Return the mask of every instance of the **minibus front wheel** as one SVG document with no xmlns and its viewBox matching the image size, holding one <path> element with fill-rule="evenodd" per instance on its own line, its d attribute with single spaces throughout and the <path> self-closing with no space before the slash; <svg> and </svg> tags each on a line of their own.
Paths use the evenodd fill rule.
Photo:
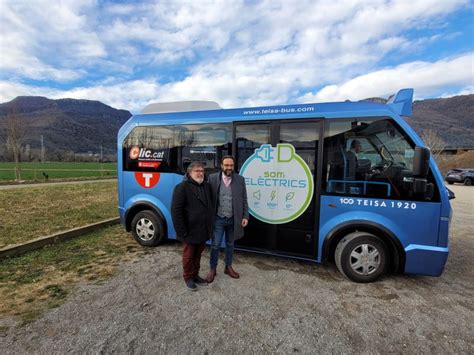
<svg viewBox="0 0 474 355">
<path fill-rule="evenodd" d="M 144 210 L 137 213 L 134 217 L 131 224 L 131 232 L 134 238 L 140 245 L 147 246 L 155 246 L 161 243 L 165 240 L 165 235 L 163 225 L 159 217 L 155 213 L 150 210 Z"/>
<path fill-rule="evenodd" d="M 361 283 L 365 283 L 374 281 L 386 271 L 388 254 L 386 246 L 382 240 L 374 235 L 366 232 L 354 232 L 345 236 L 338 244 L 335 251 L 335 259 L 336 265 L 341 273 L 353 281 Z"/>
</svg>

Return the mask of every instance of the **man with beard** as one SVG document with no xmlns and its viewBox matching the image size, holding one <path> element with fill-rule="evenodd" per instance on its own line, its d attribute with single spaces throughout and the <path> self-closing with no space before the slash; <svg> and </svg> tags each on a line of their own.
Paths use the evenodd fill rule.
<svg viewBox="0 0 474 355">
<path fill-rule="evenodd" d="M 199 162 L 192 162 L 187 169 L 187 173 L 184 180 L 176 186 L 173 192 L 171 212 L 174 226 L 176 231 L 177 239 L 181 241 L 183 245 L 183 276 L 187 288 L 192 291 L 198 290 L 196 286 L 207 286 L 206 280 L 200 277 L 199 274 L 201 255 L 205 247 L 205 242 L 210 239 L 213 231 L 212 227 L 213 211 L 210 185 L 204 179 L 204 165 Z"/>
<path fill-rule="evenodd" d="M 215 279 L 219 255 L 219 250 L 225 234 L 225 266 L 224 273 L 228 275 L 232 278 L 238 278 L 241 276 L 232 267 L 234 247 L 234 242 L 244 236 L 244 227 L 247 226 L 249 217 L 248 208 L 246 187 L 244 178 L 234 172 L 235 161 L 232 156 L 227 155 L 222 158 L 221 163 L 221 172 L 213 174 L 209 176 L 209 182 L 211 186 L 213 201 L 215 208 L 214 232 L 212 238 L 212 242 L 210 258 L 210 270 L 206 278 L 207 282 L 210 283 Z"/>
</svg>

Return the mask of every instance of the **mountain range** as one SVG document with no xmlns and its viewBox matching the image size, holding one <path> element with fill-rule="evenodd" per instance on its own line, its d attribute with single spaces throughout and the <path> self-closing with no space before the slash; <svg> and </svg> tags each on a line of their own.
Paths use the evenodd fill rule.
<svg viewBox="0 0 474 355">
<path fill-rule="evenodd" d="M 422 137 L 425 130 L 430 130 L 437 134 L 444 142 L 446 146 L 455 148 L 466 147 L 474 148 L 474 94 L 469 95 L 461 95 L 448 98 L 430 99 L 419 101 L 415 101 L 413 105 L 413 116 L 406 118 L 407 121 Z"/>
<path fill-rule="evenodd" d="M 46 160 L 71 160 L 74 154 L 84 155 L 97 154 L 102 150 L 102 154 L 110 159 L 115 159 L 116 149 L 116 139 L 118 130 L 132 115 L 129 111 L 116 109 L 97 101 L 88 100 L 66 99 L 52 100 L 44 97 L 28 96 L 20 96 L 9 102 L 0 104 L 0 159 L 8 160 L 8 153 L 4 146 L 1 142 L 6 142 L 7 136 L 7 114 L 15 116 L 20 124 L 20 133 L 24 147 L 28 146 L 29 157 L 22 157 L 22 160 L 39 158 L 42 136 L 46 154 Z"/>
<path fill-rule="evenodd" d="M 116 138 L 118 130 L 132 115 L 129 111 L 112 108 L 98 101 L 70 99 L 64 99 L 52 100 L 44 97 L 30 96 L 20 96 L 9 102 L 0 104 L 0 160 L 11 160 L 11 153 L 7 148 L 7 138 L 8 114 L 15 116 L 19 123 L 19 128 L 23 145 L 22 160 L 38 160 L 40 155 L 42 135 L 47 160 L 75 160 L 79 157 L 89 156 L 101 152 L 109 160 L 115 160 L 116 148 Z M 449 98 L 432 99 L 415 101 L 413 107 L 413 116 L 406 119 L 418 134 L 422 135 L 424 131 L 430 130 L 443 139 L 445 147 L 474 147 L 474 95 L 463 95 Z M 383 99 L 373 98 L 367 101 L 383 102 Z"/>
</svg>

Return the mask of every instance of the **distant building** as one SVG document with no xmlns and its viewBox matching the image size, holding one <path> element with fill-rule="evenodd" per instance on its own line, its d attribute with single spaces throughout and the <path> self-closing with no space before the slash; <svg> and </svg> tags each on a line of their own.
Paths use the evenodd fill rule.
<svg viewBox="0 0 474 355">
<path fill-rule="evenodd" d="M 448 147 L 450 146 L 446 147 L 442 150 L 441 154 L 448 155 L 453 155 L 469 151 L 474 151 L 474 146 L 466 147 Z"/>
</svg>

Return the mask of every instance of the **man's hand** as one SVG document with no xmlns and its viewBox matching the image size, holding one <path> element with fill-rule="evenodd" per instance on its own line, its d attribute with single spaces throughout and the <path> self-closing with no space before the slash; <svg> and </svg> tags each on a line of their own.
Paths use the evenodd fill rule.
<svg viewBox="0 0 474 355">
<path fill-rule="evenodd" d="M 243 226 L 241 227 L 246 227 L 248 224 L 248 219 L 243 219 L 241 225 Z"/>
</svg>

